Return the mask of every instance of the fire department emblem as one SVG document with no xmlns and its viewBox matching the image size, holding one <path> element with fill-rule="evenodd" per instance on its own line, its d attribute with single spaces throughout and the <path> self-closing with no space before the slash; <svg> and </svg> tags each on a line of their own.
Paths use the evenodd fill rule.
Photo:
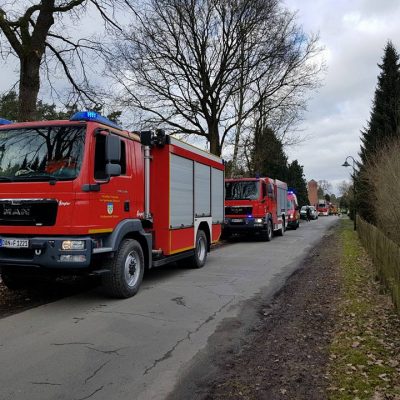
<svg viewBox="0 0 400 400">
<path fill-rule="evenodd" d="M 107 203 L 107 212 L 109 215 L 113 214 L 113 203 Z"/>
</svg>

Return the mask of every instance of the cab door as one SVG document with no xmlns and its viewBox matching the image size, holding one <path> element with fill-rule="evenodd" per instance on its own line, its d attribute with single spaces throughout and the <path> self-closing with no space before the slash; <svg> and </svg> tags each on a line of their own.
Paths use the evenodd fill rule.
<svg viewBox="0 0 400 400">
<path fill-rule="evenodd" d="M 111 232 L 119 222 L 132 216 L 132 210 L 129 191 L 133 190 L 132 179 L 132 158 L 130 152 L 129 139 L 119 136 L 107 131 L 99 131 L 95 136 L 93 171 L 93 178 L 100 190 L 92 192 L 91 201 L 93 208 L 92 220 L 96 227 L 92 233 L 102 233 Z M 113 168 L 116 172 L 120 165 L 120 174 L 116 176 L 109 176 L 107 164 L 110 164 L 110 160 L 107 160 L 107 135 L 111 136 L 115 143 L 119 142 L 120 150 L 118 159 L 112 160 Z"/>
</svg>

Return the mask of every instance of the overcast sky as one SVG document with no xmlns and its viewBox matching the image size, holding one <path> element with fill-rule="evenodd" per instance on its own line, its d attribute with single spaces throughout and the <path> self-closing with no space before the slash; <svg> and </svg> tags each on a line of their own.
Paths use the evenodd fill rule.
<svg viewBox="0 0 400 400">
<path fill-rule="evenodd" d="M 289 9 L 298 11 L 298 23 L 304 27 L 305 31 L 312 33 L 319 33 L 321 42 L 325 48 L 324 53 L 327 69 L 322 86 L 318 92 L 314 92 L 301 126 L 302 135 L 311 138 L 298 145 L 287 149 L 290 160 L 297 159 L 304 167 L 306 179 L 327 180 L 333 184 L 333 191 L 337 192 L 336 185 L 343 180 L 349 180 L 351 168 L 340 167 L 347 155 L 357 158 L 360 145 L 360 130 L 365 126 L 368 119 L 379 70 L 377 65 L 381 60 L 386 40 L 392 40 L 397 50 L 400 51 L 400 0 L 283 0 Z M 0 92 L 10 88 L 11 84 L 17 80 L 17 69 L 14 63 L 1 64 Z M 42 92 L 42 96 L 46 97 L 46 91 Z"/>
<path fill-rule="evenodd" d="M 303 25 L 306 31 L 319 33 L 321 41 L 325 48 L 324 54 L 327 66 L 323 87 L 313 95 L 302 125 L 303 134 L 311 135 L 311 139 L 298 146 L 288 149 L 289 159 L 298 159 L 303 166 L 307 180 L 313 179 L 317 180 L 326 179 L 332 183 L 336 193 L 336 184 L 350 178 L 351 168 L 340 167 L 349 154 L 357 159 L 360 146 L 360 130 L 365 126 L 368 119 L 379 72 L 378 64 L 383 56 L 383 49 L 389 38 L 400 52 L 400 0 L 284 0 L 288 8 L 298 11 L 298 22 Z"/>
</svg>

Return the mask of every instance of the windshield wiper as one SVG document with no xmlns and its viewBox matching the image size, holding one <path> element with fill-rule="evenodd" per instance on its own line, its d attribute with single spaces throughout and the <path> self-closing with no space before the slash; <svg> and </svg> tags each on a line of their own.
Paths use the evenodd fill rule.
<svg viewBox="0 0 400 400">
<path fill-rule="evenodd" d="M 54 176 L 50 174 L 44 173 L 38 173 L 33 172 L 29 173 L 14 177 L 14 180 L 17 181 L 21 181 L 28 180 L 26 181 L 33 180 L 54 181 L 56 181 L 59 179 Z"/>
<path fill-rule="evenodd" d="M 9 177 L 1 176 L 0 179 L 0 181 L 8 181 L 6 182 L 11 181 L 9 182 L 13 181 L 13 179 Z"/>
</svg>

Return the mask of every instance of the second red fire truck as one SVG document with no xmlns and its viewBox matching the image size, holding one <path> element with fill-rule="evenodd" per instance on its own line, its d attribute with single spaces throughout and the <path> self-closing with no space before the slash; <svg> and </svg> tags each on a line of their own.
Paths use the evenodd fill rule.
<svg viewBox="0 0 400 400">
<path fill-rule="evenodd" d="M 223 229 L 223 236 L 226 238 L 235 233 L 258 233 L 265 241 L 270 241 L 274 232 L 282 237 L 287 225 L 286 213 L 287 211 L 287 184 L 283 182 L 266 177 L 263 178 L 251 178 L 229 179 L 225 180 L 225 219 Z"/>
</svg>

